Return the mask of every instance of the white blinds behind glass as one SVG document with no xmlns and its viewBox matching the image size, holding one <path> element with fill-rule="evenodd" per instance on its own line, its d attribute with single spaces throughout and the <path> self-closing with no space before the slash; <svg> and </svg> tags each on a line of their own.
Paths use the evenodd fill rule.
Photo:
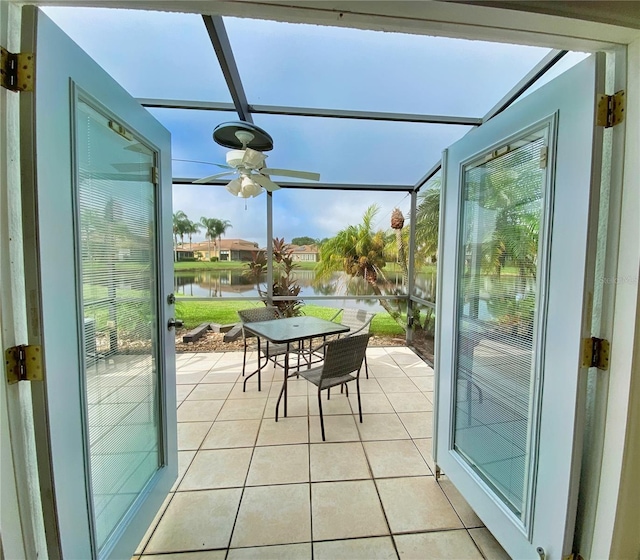
<svg viewBox="0 0 640 560">
<path fill-rule="evenodd" d="M 158 424 L 157 365 L 157 297 L 154 279 L 156 247 L 155 194 L 151 178 L 154 154 L 129 134 L 115 131 L 116 126 L 87 102 L 79 101 L 76 108 L 77 193 L 76 197 L 77 247 L 81 257 L 82 301 L 83 314 L 87 413 L 95 537 L 98 551 L 102 549 L 124 516 L 158 468 L 160 446 Z"/>
<path fill-rule="evenodd" d="M 530 441 L 532 409 L 537 283 L 538 236 L 543 215 L 542 208 L 546 171 L 544 165 L 546 154 L 544 134 L 535 134 L 494 152 L 486 161 L 465 166 L 460 250 L 461 257 L 457 339 L 456 401 L 454 447 L 480 476 L 488 483 L 514 513 L 522 518 L 526 507 L 530 455 L 533 451 Z"/>
</svg>

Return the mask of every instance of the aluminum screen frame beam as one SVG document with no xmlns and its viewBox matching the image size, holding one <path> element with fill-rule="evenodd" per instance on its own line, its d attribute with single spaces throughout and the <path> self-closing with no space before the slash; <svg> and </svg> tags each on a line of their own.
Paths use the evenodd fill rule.
<svg viewBox="0 0 640 560">
<path fill-rule="evenodd" d="M 482 124 L 504 111 L 511 105 L 528 89 L 549 70 L 563 57 L 570 51 L 553 49 L 533 68 L 491 109 L 487 113 L 482 119 Z M 414 185 L 414 190 L 418 191 L 421 188 L 441 169 L 442 165 L 440 160 Z"/>
<path fill-rule="evenodd" d="M 405 122 L 436 124 L 478 126 L 483 123 L 482 118 L 457 116 L 385 112 L 314 108 L 268 105 L 250 105 L 249 109 L 254 114 L 263 114 L 297 116 L 332 118 L 363 120 Z"/>
<path fill-rule="evenodd" d="M 402 192 L 411 193 L 414 189 L 414 185 L 370 184 L 329 183 L 323 183 L 313 184 L 305 182 L 296 182 L 288 181 L 276 183 L 283 189 L 302 189 L 325 190 L 362 191 Z M 176 177 L 171 180 L 174 185 L 191 185 L 197 178 Z M 228 185 L 229 179 L 215 179 L 206 184 L 199 184 L 196 186 L 211 186 L 215 187 Z"/>
<path fill-rule="evenodd" d="M 247 109 L 250 114 L 261 114 L 291 116 L 298 116 L 362 120 L 398 122 L 402 122 L 472 126 L 479 126 L 483 122 L 481 117 L 464 117 L 445 115 L 435 115 L 423 114 L 344 110 L 270 105 L 256 105 L 248 104 Z M 220 111 L 237 111 L 236 105 L 231 103 L 151 98 L 137 98 L 138 102 L 144 107 Z"/>
<path fill-rule="evenodd" d="M 236 106 L 232 103 L 224 102 L 213 102 L 189 100 L 161 99 L 162 98 L 136 98 L 136 101 L 146 108 L 164 108 L 175 109 L 198 110 L 229 112 L 237 112 Z"/>
<path fill-rule="evenodd" d="M 563 57 L 569 52 L 566 50 L 553 49 L 535 66 L 499 101 L 485 115 L 482 119 L 483 124 L 498 114 L 502 112 L 512 104 L 528 89 L 550 69 Z"/>
<path fill-rule="evenodd" d="M 413 191 L 417 191 L 425 185 L 441 168 L 441 161 L 439 161 L 424 175 L 414 187 Z"/>
<path fill-rule="evenodd" d="M 240 120 L 254 124 L 249 108 L 246 96 L 235 60 L 230 42 L 221 16 L 202 15 L 203 20 L 226 82 L 237 113 Z"/>
</svg>

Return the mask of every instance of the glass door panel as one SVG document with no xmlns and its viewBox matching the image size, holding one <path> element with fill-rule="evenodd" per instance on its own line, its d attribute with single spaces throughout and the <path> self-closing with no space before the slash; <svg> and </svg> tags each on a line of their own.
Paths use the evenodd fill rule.
<svg viewBox="0 0 640 560">
<path fill-rule="evenodd" d="M 533 464 L 536 459 L 535 433 L 537 402 L 536 372 L 538 365 L 537 325 L 540 296 L 538 257 L 543 251 L 540 242 L 545 222 L 543 209 L 547 181 L 546 154 L 546 129 L 503 146 L 463 166 L 461 218 L 460 258 L 458 278 L 457 351 L 454 434 L 454 448 L 515 515 L 524 523 L 529 499 Z"/>
<path fill-rule="evenodd" d="M 96 548 L 100 552 L 162 463 L 159 414 L 158 333 L 157 252 L 155 187 L 152 181 L 155 154 L 84 99 L 76 104 L 76 154 L 77 160 L 76 231 L 82 283 L 81 305 L 84 340 L 84 376 L 93 521 Z"/>
</svg>

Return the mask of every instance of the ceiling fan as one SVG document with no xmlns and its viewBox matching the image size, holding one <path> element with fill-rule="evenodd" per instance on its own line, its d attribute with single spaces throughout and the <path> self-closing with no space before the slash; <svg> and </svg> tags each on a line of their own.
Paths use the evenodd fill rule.
<svg viewBox="0 0 640 560">
<path fill-rule="evenodd" d="M 265 190 L 272 192 L 281 187 L 270 179 L 270 175 L 299 178 L 317 181 L 321 178 L 318 173 L 285 169 L 269 168 L 265 166 L 266 155 L 262 152 L 273 149 L 273 142 L 271 136 L 265 131 L 253 124 L 239 121 L 219 124 L 214 130 L 213 138 L 216 143 L 232 149 L 226 154 L 227 165 L 214 164 L 227 170 L 223 172 L 196 180 L 193 184 L 206 184 L 215 179 L 233 174 L 238 175 L 225 186 L 229 192 L 235 196 L 246 198 L 258 196 Z"/>
</svg>

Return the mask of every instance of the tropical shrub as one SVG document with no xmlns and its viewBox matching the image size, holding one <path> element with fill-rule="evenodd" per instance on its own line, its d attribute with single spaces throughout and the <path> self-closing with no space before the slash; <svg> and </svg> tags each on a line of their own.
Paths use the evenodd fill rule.
<svg viewBox="0 0 640 560">
<path fill-rule="evenodd" d="M 297 298 L 301 289 L 295 278 L 294 271 L 297 266 L 292 257 L 293 252 L 289 245 L 284 242 L 284 238 L 273 238 L 273 269 L 274 281 L 272 287 L 273 296 L 285 296 L 291 298 L 287 300 L 274 301 L 273 305 L 277 307 L 286 318 L 301 315 L 301 308 L 304 304 L 303 300 Z M 260 283 L 267 270 L 267 260 L 264 252 L 254 252 L 252 261 L 248 262 L 245 276 L 251 279 L 256 285 L 258 292 L 266 306 L 268 293 L 266 286 L 262 287 Z"/>
</svg>

